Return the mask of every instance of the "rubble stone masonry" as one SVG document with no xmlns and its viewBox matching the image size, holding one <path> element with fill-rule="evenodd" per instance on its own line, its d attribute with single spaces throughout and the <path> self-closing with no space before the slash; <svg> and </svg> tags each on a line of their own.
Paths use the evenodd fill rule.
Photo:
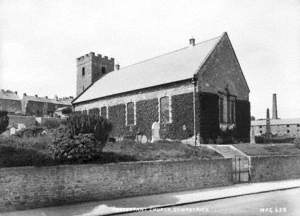
<svg viewBox="0 0 300 216">
<path fill-rule="evenodd" d="M 213 160 L 164 161 L 140 162 L 131 162 L 99 165 L 95 164 L 81 165 L 67 165 L 43 167 L 26 167 L 4 168 L 0 168 L 0 211 L 8 211 L 59 205 L 80 202 L 110 199 L 133 196 L 154 194 L 187 190 L 218 186 L 223 186 L 232 184 L 231 177 L 232 168 L 231 159 L 217 159 Z"/>
</svg>

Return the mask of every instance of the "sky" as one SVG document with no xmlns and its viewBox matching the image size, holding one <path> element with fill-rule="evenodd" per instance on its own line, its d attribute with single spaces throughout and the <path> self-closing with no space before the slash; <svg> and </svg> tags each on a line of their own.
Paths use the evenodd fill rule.
<svg viewBox="0 0 300 216">
<path fill-rule="evenodd" d="M 21 97 L 24 92 L 30 95 L 49 96 L 75 96 L 76 80 L 76 58 L 92 51 L 115 58 L 121 67 L 187 46 L 189 38 L 194 37 L 197 42 L 219 36 L 224 32 L 228 33 L 249 86 L 250 90 L 251 114 L 257 118 L 265 118 L 266 108 L 272 108 L 272 93 L 277 93 L 279 118 L 289 118 L 300 117 L 300 0 L 162 0 L 11 0 L 0 0 L 0 88 L 17 91 Z"/>
</svg>

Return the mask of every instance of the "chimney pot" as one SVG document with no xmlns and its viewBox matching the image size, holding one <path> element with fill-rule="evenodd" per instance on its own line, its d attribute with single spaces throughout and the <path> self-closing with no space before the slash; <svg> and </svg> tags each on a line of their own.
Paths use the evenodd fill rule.
<svg viewBox="0 0 300 216">
<path fill-rule="evenodd" d="M 190 38 L 189 41 L 190 46 L 195 46 L 195 38 Z"/>
</svg>

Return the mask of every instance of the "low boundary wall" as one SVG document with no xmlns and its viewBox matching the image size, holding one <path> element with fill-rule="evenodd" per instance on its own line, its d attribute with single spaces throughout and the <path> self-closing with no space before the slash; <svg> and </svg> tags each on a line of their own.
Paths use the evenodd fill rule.
<svg viewBox="0 0 300 216">
<path fill-rule="evenodd" d="M 251 181 L 256 182 L 268 181 L 277 180 L 293 179 L 300 178 L 300 156 L 261 156 L 259 157 L 251 157 L 251 175 L 252 177 Z"/>
<path fill-rule="evenodd" d="M 0 211 L 8 211 L 74 203 L 79 202 L 101 200 L 158 193 L 197 189 L 206 187 L 223 186 L 232 184 L 232 164 L 231 159 L 217 159 L 213 160 L 202 160 L 168 161 L 132 162 L 99 165 L 95 164 L 79 165 L 67 165 L 43 167 L 26 167 L 0 168 Z"/>
</svg>

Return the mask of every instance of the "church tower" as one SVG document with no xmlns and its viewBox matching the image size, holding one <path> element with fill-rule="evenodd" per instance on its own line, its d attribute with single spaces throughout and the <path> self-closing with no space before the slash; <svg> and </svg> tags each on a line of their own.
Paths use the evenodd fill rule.
<svg viewBox="0 0 300 216">
<path fill-rule="evenodd" d="M 109 58 L 106 56 L 102 57 L 99 53 L 97 56 L 94 52 L 90 52 L 90 53 L 85 55 L 78 58 L 77 59 L 77 75 L 76 94 L 77 96 L 81 93 L 93 83 L 97 81 L 99 79 L 104 75 L 114 70 L 114 66 L 115 62 L 114 58 Z"/>
</svg>

